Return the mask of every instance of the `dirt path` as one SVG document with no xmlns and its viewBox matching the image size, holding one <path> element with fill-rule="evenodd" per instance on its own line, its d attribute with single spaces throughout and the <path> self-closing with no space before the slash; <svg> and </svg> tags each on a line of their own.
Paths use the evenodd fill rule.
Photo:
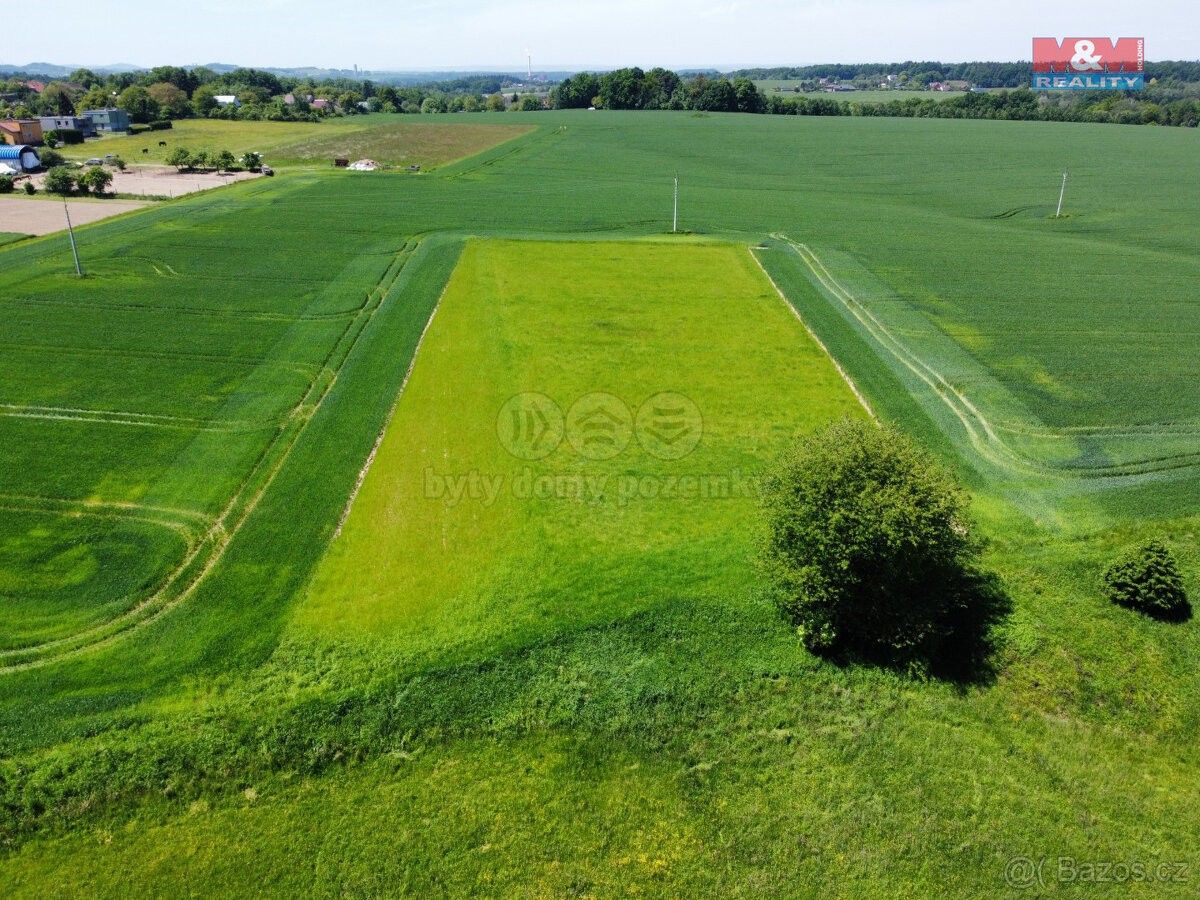
<svg viewBox="0 0 1200 900">
<path fill-rule="evenodd" d="M 62 203 L 46 199 L 32 199 L 20 197 L 0 197 L 0 232 L 12 232 L 33 235 L 42 235 L 66 229 L 66 222 Z M 76 227 L 147 206 L 148 202 L 120 200 L 94 201 L 70 200 L 69 205 L 71 221 Z"/>
</svg>

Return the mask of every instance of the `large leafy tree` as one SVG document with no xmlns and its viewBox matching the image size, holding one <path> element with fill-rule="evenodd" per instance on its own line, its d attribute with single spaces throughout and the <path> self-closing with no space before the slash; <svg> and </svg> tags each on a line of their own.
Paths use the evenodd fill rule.
<svg viewBox="0 0 1200 900">
<path fill-rule="evenodd" d="M 681 80 L 675 72 L 660 67 L 656 67 L 645 73 L 643 84 L 643 109 L 664 109 L 669 108 L 672 96 L 680 89 Z"/>
<path fill-rule="evenodd" d="M 604 74 L 600 79 L 600 89 L 598 95 L 605 109 L 641 109 L 643 104 L 644 74 L 642 69 L 634 67 L 615 70 Z"/>
<path fill-rule="evenodd" d="M 165 118 L 182 118 L 190 114 L 191 106 L 186 92 L 172 83 L 163 81 L 153 84 L 147 88 L 147 92 L 152 100 L 157 104 L 159 116 Z"/>
<path fill-rule="evenodd" d="M 174 66 L 159 66 L 151 69 L 146 75 L 148 85 L 167 83 L 190 95 L 201 82 L 199 77 L 200 69 L 192 70 Z"/>
<path fill-rule="evenodd" d="M 220 91 L 210 84 L 205 84 L 195 90 L 192 99 L 192 104 L 195 114 L 199 116 L 206 116 L 218 107 L 215 97 Z"/>
<path fill-rule="evenodd" d="M 732 83 L 737 111 L 747 113 L 760 113 L 764 111 L 765 101 L 763 95 L 749 78 L 737 77 Z"/>
<path fill-rule="evenodd" d="M 83 94 L 78 104 L 78 108 L 82 110 L 95 109 L 102 109 L 113 105 L 114 99 L 111 92 L 99 86 L 91 87 L 85 94 Z"/>
<path fill-rule="evenodd" d="M 41 104 L 47 114 L 61 116 L 70 116 L 75 114 L 75 104 L 70 92 L 61 82 L 53 82 L 47 85 L 41 96 Z"/>
<path fill-rule="evenodd" d="M 71 73 L 68 79 L 69 81 L 80 85 L 87 89 L 94 87 L 103 83 L 103 79 L 98 74 L 91 70 L 86 68 L 80 68 Z"/>
<path fill-rule="evenodd" d="M 554 106 L 559 109 L 588 108 L 600 92 L 600 82 L 598 77 L 591 73 L 583 72 L 566 79 L 553 89 L 551 97 Z"/>
<path fill-rule="evenodd" d="M 849 652 L 888 663 L 950 667 L 959 662 L 974 666 L 986 652 L 991 625 L 1006 611 L 1008 602 L 978 566 L 980 545 L 973 535 L 964 493 L 934 459 L 897 431 L 865 422 L 843 420 L 799 442 L 783 460 L 766 491 L 767 537 L 763 558 L 781 608 L 797 626 L 807 646 L 815 652 Z"/>
<path fill-rule="evenodd" d="M 128 113 L 132 121 L 136 123 L 147 123 L 157 118 L 159 114 L 159 106 L 146 88 L 139 85 L 132 85 L 120 93 L 117 105 Z"/>
</svg>

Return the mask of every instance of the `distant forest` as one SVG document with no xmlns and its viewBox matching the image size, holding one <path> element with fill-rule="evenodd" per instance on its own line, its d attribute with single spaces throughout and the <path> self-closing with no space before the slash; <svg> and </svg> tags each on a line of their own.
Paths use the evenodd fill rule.
<svg viewBox="0 0 1200 900">
<path fill-rule="evenodd" d="M 895 100 L 857 101 L 852 93 L 831 94 L 818 91 L 796 94 L 764 93 L 744 71 L 732 78 L 700 76 L 686 79 L 666 69 L 627 68 L 603 73 L 581 73 L 564 80 L 551 91 L 550 103 L 554 108 L 661 109 L 825 116 L 864 116 L 1065 121 L 1125 124 L 1150 124 L 1195 127 L 1200 123 L 1200 85 L 1169 78 L 1136 92 L 1034 92 L 1026 86 L 987 92 L 973 92 L 951 97 L 938 97 L 925 90 L 894 90 Z M 1183 72 L 1196 63 L 1168 63 Z M 1021 84 L 1025 84 L 1030 72 L 1026 65 Z"/>
<path fill-rule="evenodd" d="M 932 81 L 965 81 L 977 87 L 990 88 L 1015 88 L 1029 85 L 1030 62 L 980 62 L 946 63 L 934 61 L 908 61 L 899 63 L 836 64 L 744 69 L 731 73 L 730 77 L 742 76 L 755 80 L 799 81 L 832 78 L 847 82 L 866 77 L 877 80 L 887 75 L 904 72 L 929 76 Z M 1195 83 L 1200 82 L 1200 61 L 1145 62 L 1146 79 L 1168 80 Z"/>
</svg>

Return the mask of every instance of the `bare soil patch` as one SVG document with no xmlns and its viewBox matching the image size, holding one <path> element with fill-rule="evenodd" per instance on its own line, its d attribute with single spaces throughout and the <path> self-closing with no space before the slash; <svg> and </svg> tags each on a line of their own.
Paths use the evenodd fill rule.
<svg viewBox="0 0 1200 900">
<path fill-rule="evenodd" d="M 66 221 L 62 203 L 43 199 L 19 197 L 0 197 L 0 232 L 13 232 L 31 235 L 43 235 L 66 229 Z M 78 200 L 72 199 L 68 201 L 72 225 L 78 226 L 87 224 L 147 206 L 148 202 L 121 200 Z"/>
</svg>

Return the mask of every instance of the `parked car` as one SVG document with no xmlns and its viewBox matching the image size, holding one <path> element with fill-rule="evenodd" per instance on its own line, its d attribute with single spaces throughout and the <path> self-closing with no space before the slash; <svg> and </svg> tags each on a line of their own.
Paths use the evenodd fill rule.
<svg viewBox="0 0 1200 900">
<path fill-rule="evenodd" d="M 99 158 L 91 158 L 85 161 L 84 165 L 89 166 L 99 166 L 103 164 L 103 161 Z"/>
<path fill-rule="evenodd" d="M 263 175 L 270 176 L 274 176 L 274 170 L 270 166 L 262 165 L 260 170 Z"/>
</svg>

